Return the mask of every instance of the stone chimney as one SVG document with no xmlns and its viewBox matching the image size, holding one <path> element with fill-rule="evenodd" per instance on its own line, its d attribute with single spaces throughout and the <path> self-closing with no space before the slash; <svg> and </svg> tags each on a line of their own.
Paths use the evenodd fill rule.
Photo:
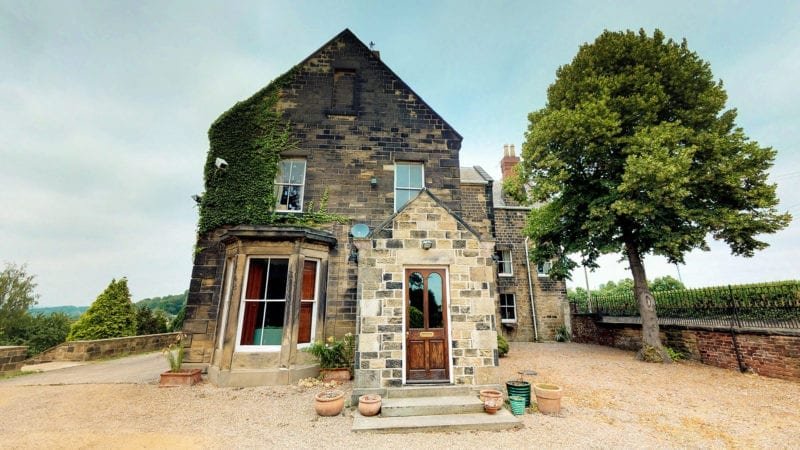
<svg viewBox="0 0 800 450">
<path fill-rule="evenodd" d="M 513 174 L 513 168 L 520 162 L 520 158 L 516 156 L 515 151 L 515 144 L 504 144 L 503 149 L 503 157 L 501 160 L 502 179 L 504 180 Z"/>
</svg>

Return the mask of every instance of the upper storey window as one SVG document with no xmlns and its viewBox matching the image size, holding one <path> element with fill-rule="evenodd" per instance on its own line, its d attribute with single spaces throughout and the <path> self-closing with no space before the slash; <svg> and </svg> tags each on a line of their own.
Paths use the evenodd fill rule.
<svg viewBox="0 0 800 450">
<path fill-rule="evenodd" d="M 396 163 L 395 168 L 395 212 L 401 208 L 419 193 L 424 187 L 424 172 L 422 163 Z"/>
<path fill-rule="evenodd" d="M 275 184 L 276 194 L 277 200 L 276 211 L 302 212 L 305 177 L 306 161 L 302 159 L 286 159 L 279 162 L 279 169 Z"/>
<path fill-rule="evenodd" d="M 339 114 L 355 114 L 356 98 L 356 69 L 335 69 L 333 78 L 334 82 L 332 104 L 332 112 Z"/>
</svg>

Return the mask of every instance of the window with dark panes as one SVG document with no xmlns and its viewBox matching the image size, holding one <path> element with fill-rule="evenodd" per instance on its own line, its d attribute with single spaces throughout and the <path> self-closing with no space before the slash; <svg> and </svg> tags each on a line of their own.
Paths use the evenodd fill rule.
<svg viewBox="0 0 800 450">
<path fill-rule="evenodd" d="M 278 258 L 253 258 L 249 261 L 246 285 L 243 302 L 243 312 L 241 316 L 239 346 L 281 346 L 285 316 L 288 267 L 288 259 Z"/>
<path fill-rule="evenodd" d="M 302 212 L 303 206 L 303 198 L 305 178 L 306 161 L 302 159 L 288 159 L 280 161 L 278 174 L 275 183 L 277 201 L 276 210 L 279 211 Z"/>
<path fill-rule="evenodd" d="M 515 298 L 513 294 L 500 294 L 500 306 L 501 322 L 506 323 L 512 323 L 516 322 Z"/>
</svg>

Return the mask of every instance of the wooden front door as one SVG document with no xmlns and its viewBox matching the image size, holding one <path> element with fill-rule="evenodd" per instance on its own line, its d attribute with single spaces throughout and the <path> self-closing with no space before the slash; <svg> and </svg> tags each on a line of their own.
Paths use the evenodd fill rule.
<svg viewBox="0 0 800 450">
<path fill-rule="evenodd" d="M 406 382 L 449 382 L 447 315 L 447 302 L 445 284 L 445 271 L 441 269 L 407 269 L 405 273 L 406 279 Z"/>
</svg>

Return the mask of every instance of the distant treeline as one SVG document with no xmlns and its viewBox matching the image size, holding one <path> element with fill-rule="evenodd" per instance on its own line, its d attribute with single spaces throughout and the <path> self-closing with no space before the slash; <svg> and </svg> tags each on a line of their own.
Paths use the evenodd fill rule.
<svg viewBox="0 0 800 450">
<path fill-rule="evenodd" d="M 188 290 L 183 293 L 161 297 L 145 298 L 135 303 L 138 307 L 147 306 L 151 311 L 162 310 L 170 316 L 176 316 L 185 302 L 188 294 Z M 48 315 L 56 313 L 62 313 L 74 319 L 82 315 L 88 308 L 88 306 L 56 306 L 52 307 L 33 307 L 28 310 L 33 315 L 37 314 Z"/>
</svg>

